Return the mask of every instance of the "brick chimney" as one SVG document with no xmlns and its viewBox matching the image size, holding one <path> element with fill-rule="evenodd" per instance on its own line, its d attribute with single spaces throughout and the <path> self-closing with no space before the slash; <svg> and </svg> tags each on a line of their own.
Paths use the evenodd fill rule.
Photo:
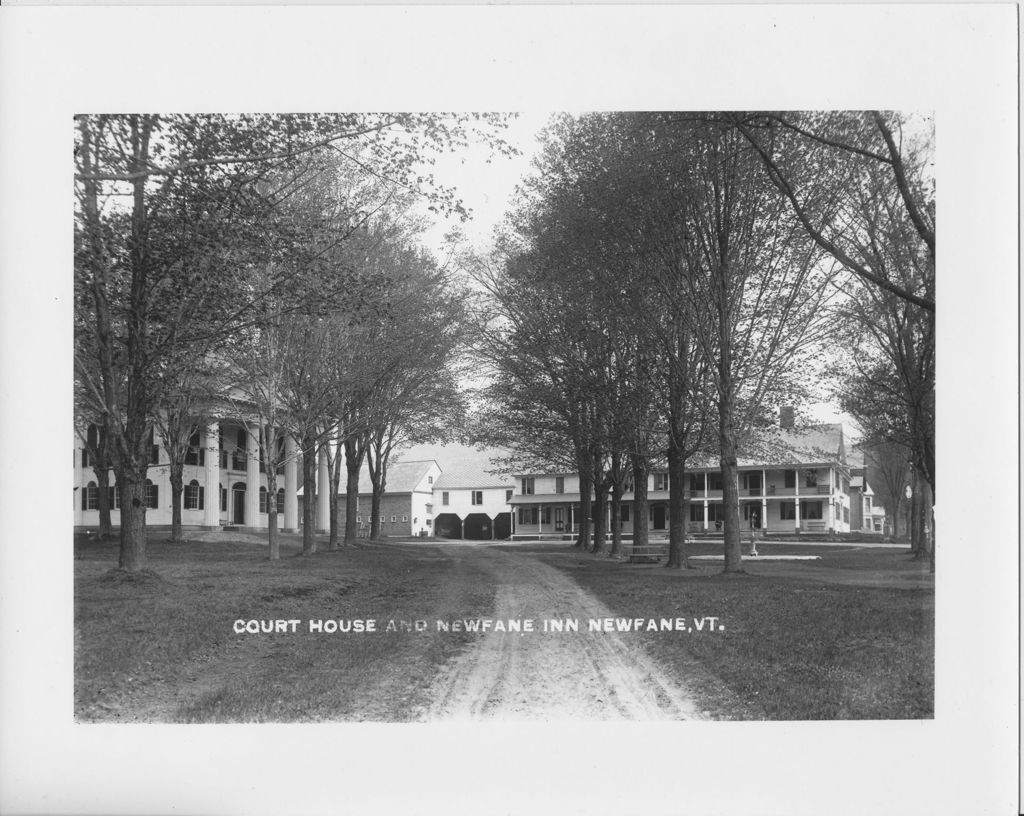
<svg viewBox="0 0 1024 816">
<path fill-rule="evenodd" d="M 795 410 L 793 406 L 782 406 L 780 409 L 780 427 L 784 430 L 793 430 L 795 423 Z"/>
</svg>

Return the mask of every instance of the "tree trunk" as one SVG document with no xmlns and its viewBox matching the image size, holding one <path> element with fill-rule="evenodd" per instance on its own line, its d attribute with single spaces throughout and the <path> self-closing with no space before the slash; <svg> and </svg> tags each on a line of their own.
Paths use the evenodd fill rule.
<svg viewBox="0 0 1024 816">
<path fill-rule="evenodd" d="M 589 544 L 591 531 L 590 527 L 591 497 L 593 491 L 592 474 L 589 462 L 579 469 L 580 493 L 579 524 L 579 532 L 574 546 L 586 549 Z"/>
<path fill-rule="evenodd" d="M 731 411 L 728 411 L 729 419 L 722 417 L 720 429 L 721 463 L 723 482 L 723 512 L 725 572 L 742 572 L 742 557 L 739 512 L 738 479 L 738 469 L 735 438 L 731 422 Z"/>
<path fill-rule="evenodd" d="M 722 231 L 718 235 L 717 306 L 718 352 L 719 434 L 720 462 L 723 484 L 724 573 L 743 572 L 739 516 L 738 471 L 734 418 L 736 394 L 734 378 L 732 353 L 733 327 L 731 280 L 731 272 L 729 264 L 729 233 Z"/>
<path fill-rule="evenodd" d="M 685 509 L 685 459 L 684 454 L 674 440 L 674 435 L 670 435 L 668 454 L 669 488 L 669 544 L 668 559 L 665 566 L 672 568 L 689 568 L 685 542 L 686 526 Z"/>
<path fill-rule="evenodd" d="M 110 488 L 109 478 L 110 476 L 109 465 L 105 458 L 97 458 L 93 469 L 96 477 L 98 488 L 98 510 L 99 516 L 98 539 L 107 541 L 112 535 Z"/>
<path fill-rule="evenodd" d="M 171 489 L 172 515 L 170 540 L 174 543 L 179 543 L 183 541 L 182 531 L 183 463 L 172 460 L 169 466 L 169 473 Z"/>
<path fill-rule="evenodd" d="M 126 469 L 118 479 L 121 512 L 120 547 L 119 568 L 131 572 L 139 571 L 145 567 L 146 552 L 145 495 L 145 468 L 141 473 L 131 472 Z"/>
<path fill-rule="evenodd" d="M 328 550 L 335 551 L 339 549 L 340 526 L 339 522 L 340 502 L 339 498 L 341 473 L 342 445 L 339 440 L 335 445 L 333 456 L 329 457 L 328 464 L 331 484 L 329 506 L 329 527 Z M 349 478 L 346 483 L 346 507 L 347 502 Z M 346 544 L 349 543 L 346 533 Z"/>
<path fill-rule="evenodd" d="M 346 488 L 346 511 L 345 542 L 347 546 L 355 545 L 357 541 L 357 531 L 356 520 L 359 492 L 359 478 L 361 467 L 361 462 L 346 462 L 347 475 Z"/>
<path fill-rule="evenodd" d="M 593 528 L 593 540 L 591 552 L 596 553 L 603 553 L 607 539 L 606 532 L 607 523 L 605 519 L 608 502 L 608 492 L 605 480 L 598 475 L 597 467 L 595 466 L 594 488 L 595 492 Z"/>
<path fill-rule="evenodd" d="M 382 497 L 382 491 L 375 489 L 372 494 L 371 501 L 371 516 L 370 535 L 371 539 L 375 540 L 380 537 L 381 528 L 380 527 L 380 512 Z"/>
<path fill-rule="evenodd" d="M 317 489 L 316 482 L 317 460 L 315 439 L 307 433 L 302 439 L 303 469 L 303 540 L 302 555 L 314 554 L 316 550 L 315 528 L 316 522 L 316 503 Z"/>
<path fill-rule="evenodd" d="M 268 532 L 268 557 L 271 561 L 280 559 L 280 549 L 277 528 L 278 515 L 277 510 L 277 471 L 278 463 L 277 432 L 272 430 L 272 426 L 268 425 L 264 428 L 265 437 L 263 443 L 266 461 L 267 497 Z M 209 501 L 211 497 L 207 495 L 205 501 Z M 211 488 L 207 487 L 208 495 Z"/>
<path fill-rule="evenodd" d="M 646 458 L 638 455 L 632 456 L 634 490 L 633 513 L 633 548 L 644 547 L 649 543 L 648 528 L 648 470 Z"/>
</svg>

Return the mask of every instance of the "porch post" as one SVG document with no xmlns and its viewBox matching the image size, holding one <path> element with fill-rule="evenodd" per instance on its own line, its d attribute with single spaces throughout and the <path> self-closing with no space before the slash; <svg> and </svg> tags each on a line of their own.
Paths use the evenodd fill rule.
<svg viewBox="0 0 1024 816">
<path fill-rule="evenodd" d="M 708 530 L 709 520 L 709 503 L 707 499 L 703 499 L 703 530 L 706 531 Z"/>
<path fill-rule="evenodd" d="M 767 497 L 766 469 L 762 469 L 761 500 L 762 509 L 761 512 L 761 529 L 766 532 L 767 529 L 767 518 L 768 514 Z"/>
<path fill-rule="evenodd" d="M 799 492 L 800 472 L 800 468 L 795 468 L 795 488 L 794 500 L 795 512 L 794 516 L 795 522 L 795 531 L 799 532 L 801 525 L 800 503 Z"/>
<path fill-rule="evenodd" d="M 828 520 L 829 530 L 834 532 L 836 527 L 835 520 L 835 473 L 834 468 L 829 467 L 829 491 L 828 514 Z"/>
<path fill-rule="evenodd" d="M 535 505 L 537 514 L 538 536 L 542 531 L 542 508 L 539 503 Z"/>
<path fill-rule="evenodd" d="M 573 506 L 570 502 L 569 507 L 569 532 L 572 533 L 574 532 L 574 519 Z"/>
</svg>

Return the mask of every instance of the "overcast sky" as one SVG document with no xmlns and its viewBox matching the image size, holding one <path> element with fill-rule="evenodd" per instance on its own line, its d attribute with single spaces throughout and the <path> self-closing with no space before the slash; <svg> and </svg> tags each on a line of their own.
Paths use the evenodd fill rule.
<svg viewBox="0 0 1024 816">
<path fill-rule="evenodd" d="M 427 232 L 423 239 L 426 244 L 436 249 L 442 245 L 445 234 L 456 227 L 460 228 L 475 249 L 484 249 L 489 245 L 494 229 L 503 219 L 517 184 L 530 171 L 530 164 L 539 147 L 537 135 L 551 117 L 552 112 L 523 112 L 510 122 L 504 138 L 519 149 L 521 155 L 510 157 L 494 154 L 484 145 L 473 145 L 456 153 L 443 155 L 438 158 L 433 169 L 438 182 L 455 188 L 458 196 L 472 213 L 472 219 L 462 224 L 455 218 L 440 219 Z"/>
</svg>

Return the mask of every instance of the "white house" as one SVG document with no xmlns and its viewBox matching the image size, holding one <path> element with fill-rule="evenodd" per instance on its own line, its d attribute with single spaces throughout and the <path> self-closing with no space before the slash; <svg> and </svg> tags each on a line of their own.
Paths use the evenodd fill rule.
<svg viewBox="0 0 1024 816">
<path fill-rule="evenodd" d="M 515 492 L 515 483 L 511 477 L 497 476 L 490 473 L 489 453 L 484 452 L 472 458 L 465 458 L 447 463 L 433 490 L 433 504 L 435 535 L 446 538 L 460 538 L 480 540 L 509 538 L 512 532 L 512 522 L 510 502 Z"/>
</svg>

